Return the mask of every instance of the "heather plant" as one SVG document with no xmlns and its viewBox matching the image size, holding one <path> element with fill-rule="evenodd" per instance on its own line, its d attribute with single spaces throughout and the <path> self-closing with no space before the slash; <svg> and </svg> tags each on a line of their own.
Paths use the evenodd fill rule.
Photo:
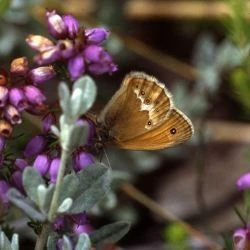
<svg viewBox="0 0 250 250">
<path fill-rule="evenodd" d="M 0 210 L 1 218 L 0 249 L 19 249 L 19 236 L 15 233 L 11 236 L 5 232 L 8 228 L 7 218 L 9 210 L 14 206 L 20 209 L 28 218 L 28 224 L 37 235 L 35 249 L 66 249 L 92 249 L 107 244 L 114 243 L 124 236 L 129 229 L 129 223 L 124 221 L 117 222 L 95 229 L 88 214 L 93 207 L 103 201 L 110 191 L 113 179 L 111 167 L 100 162 L 97 157 L 99 150 L 96 146 L 95 124 L 86 116 L 96 99 L 97 88 L 95 82 L 89 75 L 97 75 L 114 72 L 118 69 L 111 56 L 102 46 L 109 34 L 108 30 L 104 28 L 83 29 L 72 15 L 60 16 L 55 11 L 47 12 L 47 22 L 50 33 L 54 38 L 54 42 L 40 35 L 29 35 L 26 40 L 28 44 L 38 52 L 34 59 L 40 66 L 35 68 L 30 68 L 26 56 L 12 60 L 9 70 L 3 68 L 0 72 L 0 105 L 1 109 L 0 130 L 0 149 L 1 153 L 0 180 Z M 13 134 L 17 126 L 22 123 L 22 115 L 25 111 L 40 119 L 40 131 L 29 140 L 23 148 L 22 154 L 17 156 L 8 149 L 8 142 L 13 139 Z M 39 86 L 48 84 L 51 79 L 55 81 L 60 78 L 68 80 L 59 83 L 58 91 L 59 99 L 59 105 L 48 105 L 47 96 Z"/>
</svg>

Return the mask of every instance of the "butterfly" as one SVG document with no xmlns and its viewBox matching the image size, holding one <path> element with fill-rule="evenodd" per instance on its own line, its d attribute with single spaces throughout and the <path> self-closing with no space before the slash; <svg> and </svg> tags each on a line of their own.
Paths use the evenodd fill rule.
<svg viewBox="0 0 250 250">
<path fill-rule="evenodd" d="M 120 148 L 134 150 L 154 150 L 166 148 L 174 146 L 187 140 L 193 135 L 194 131 L 192 123 L 189 118 L 174 106 L 171 93 L 167 89 L 163 83 L 161 83 L 154 77 L 141 72 L 132 72 L 126 75 L 119 90 L 114 95 L 102 111 L 97 119 L 97 123 L 98 133 L 101 139 L 106 144 L 112 144 Z"/>
</svg>

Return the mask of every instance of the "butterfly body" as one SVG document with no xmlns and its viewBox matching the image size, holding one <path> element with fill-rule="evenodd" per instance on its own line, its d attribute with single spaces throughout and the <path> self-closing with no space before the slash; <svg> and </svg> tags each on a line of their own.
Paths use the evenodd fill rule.
<svg viewBox="0 0 250 250">
<path fill-rule="evenodd" d="M 132 72 L 125 77 L 119 90 L 114 95 L 101 113 L 97 120 L 97 126 L 101 140 L 109 144 L 113 144 L 121 148 L 139 150 L 152 150 L 166 148 L 182 142 L 190 138 L 193 133 L 193 127 L 191 121 L 180 111 L 174 107 L 171 94 L 167 89 L 164 84 L 160 83 L 157 79 L 144 73 L 138 72 Z"/>
</svg>

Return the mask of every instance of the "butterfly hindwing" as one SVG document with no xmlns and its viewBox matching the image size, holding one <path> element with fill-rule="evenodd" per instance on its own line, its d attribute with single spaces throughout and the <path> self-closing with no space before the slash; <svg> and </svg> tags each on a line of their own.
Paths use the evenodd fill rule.
<svg viewBox="0 0 250 250">
<path fill-rule="evenodd" d="M 121 148 L 127 149 L 144 150 L 153 150 L 165 148 L 170 147 L 190 139 L 193 134 L 193 126 L 189 118 L 185 116 L 182 112 L 175 108 L 171 112 L 171 113 L 167 120 L 162 124 L 156 128 L 142 135 L 126 141 L 121 142 L 117 145 Z"/>
</svg>

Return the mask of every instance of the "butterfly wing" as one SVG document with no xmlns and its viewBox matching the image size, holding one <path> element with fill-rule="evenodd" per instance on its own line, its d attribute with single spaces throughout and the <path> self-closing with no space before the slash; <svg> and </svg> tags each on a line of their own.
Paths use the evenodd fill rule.
<svg viewBox="0 0 250 250">
<path fill-rule="evenodd" d="M 128 140 L 132 140 L 134 138 L 144 134 L 163 123 L 168 117 L 173 105 L 171 95 L 166 88 L 164 84 L 160 83 L 157 79 L 144 73 L 138 72 L 132 72 L 125 77 L 119 90 L 114 95 L 99 116 L 98 122 L 108 129 L 115 144 L 119 144 Z"/>
<path fill-rule="evenodd" d="M 126 149 L 143 150 L 153 150 L 167 148 L 178 144 L 190 139 L 194 131 L 192 123 L 182 112 L 175 108 L 171 112 L 171 113 L 167 120 L 159 126 L 138 137 L 135 137 L 129 140 L 123 141 L 118 142 L 118 147 Z"/>
</svg>

